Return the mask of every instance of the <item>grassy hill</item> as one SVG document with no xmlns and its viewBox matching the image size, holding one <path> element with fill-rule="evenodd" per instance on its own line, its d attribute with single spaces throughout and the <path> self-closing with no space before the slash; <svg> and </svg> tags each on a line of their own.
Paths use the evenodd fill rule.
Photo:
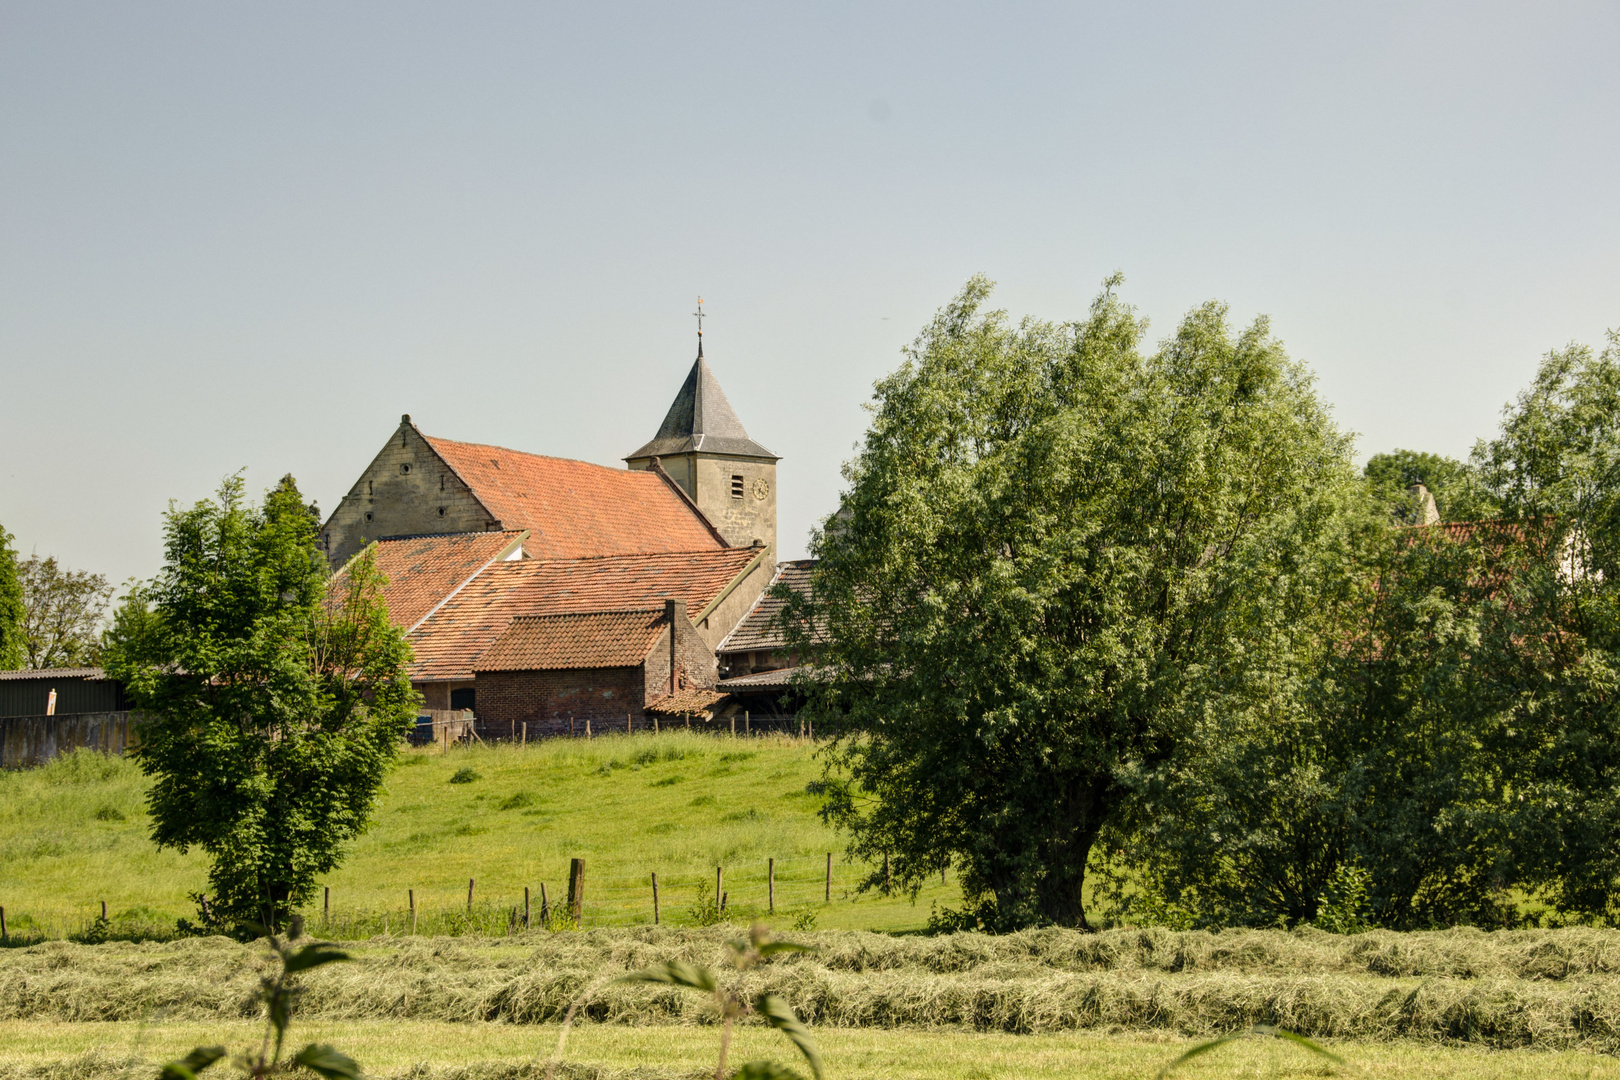
<svg viewBox="0 0 1620 1080">
<path fill-rule="evenodd" d="M 541 884 L 554 902 L 565 896 L 569 859 L 586 859 L 586 925 L 602 926 L 652 922 L 651 873 L 658 873 L 662 922 L 690 926 L 701 887 L 713 888 L 716 866 L 722 866 L 731 918 L 763 917 L 782 927 L 812 921 L 822 929 L 911 930 L 925 925 L 932 905 L 953 906 L 961 900 L 955 884 L 932 883 L 917 899 L 856 894 L 855 886 L 870 870 L 842 858 L 843 840 L 821 821 L 806 786 L 822 774 L 813 743 L 785 737 L 731 738 L 676 732 L 461 749 L 406 751 L 391 776 L 372 829 L 353 844 L 345 864 L 322 883 L 331 889 L 331 934 L 344 937 L 409 931 L 408 889 L 416 895 L 418 933 L 504 932 L 529 887 L 532 918 L 538 922 Z M 79 752 L 36 770 L 0 774 L 0 901 L 13 934 L 56 937 L 82 932 L 106 901 L 114 935 L 165 930 L 195 909 L 187 894 L 205 890 L 207 863 L 199 853 L 157 852 L 147 837 L 144 779 L 130 761 Z M 775 860 L 776 916 L 768 917 L 767 859 Z M 824 903 L 827 852 L 833 852 L 832 903 Z M 471 911 L 467 905 L 468 879 L 476 879 Z"/>
</svg>

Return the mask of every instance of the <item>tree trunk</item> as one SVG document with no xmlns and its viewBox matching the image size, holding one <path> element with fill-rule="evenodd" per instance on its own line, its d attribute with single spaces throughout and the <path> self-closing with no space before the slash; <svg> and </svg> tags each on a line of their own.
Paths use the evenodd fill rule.
<svg viewBox="0 0 1620 1080">
<path fill-rule="evenodd" d="M 1037 901 L 1041 916 L 1057 925 L 1091 930 L 1084 908 L 1083 891 L 1087 861 L 1113 800 L 1114 786 L 1110 778 L 1096 777 L 1075 784 L 1061 805 L 1055 834 L 1041 847 L 1045 871 L 1037 890 Z"/>
</svg>

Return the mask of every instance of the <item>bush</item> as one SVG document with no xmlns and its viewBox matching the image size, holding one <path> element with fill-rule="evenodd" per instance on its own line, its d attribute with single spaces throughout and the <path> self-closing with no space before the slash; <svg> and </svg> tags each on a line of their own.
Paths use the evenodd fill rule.
<svg viewBox="0 0 1620 1080">
<path fill-rule="evenodd" d="M 471 783 L 481 778 L 481 774 L 470 767 L 463 766 L 447 781 L 452 784 L 464 784 Z"/>
</svg>

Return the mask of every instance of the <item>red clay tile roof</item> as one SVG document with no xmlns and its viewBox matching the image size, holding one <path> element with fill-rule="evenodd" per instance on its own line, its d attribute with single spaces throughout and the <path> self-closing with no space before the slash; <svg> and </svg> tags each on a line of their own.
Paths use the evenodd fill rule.
<svg viewBox="0 0 1620 1080">
<path fill-rule="evenodd" d="M 476 671 L 523 671 L 621 667 L 633 667 L 644 662 L 662 632 L 665 621 L 662 609 L 580 613 L 517 617 L 473 666 Z"/>
<path fill-rule="evenodd" d="M 709 716 L 714 705 L 725 699 L 728 695 L 722 692 L 697 688 L 684 688 L 674 693 L 649 702 L 645 705 L 646 711 L 668 714 Z"/>
<path fill-rule="evenodd" d="M 457 474 L 504 529 L 530 529 L 527 551 L 536 559 L 574 558 L 635 553 L 693 551 L 725 547 L 724 542 L 692 507 L 654 473 L 609 467 L 422 435 L 423 439 Z"/>
<path fill-rule="evenodd" d="M 482 572 L 409 635 L 416 654 L 411 676 L 414 680 L 471 679 L 474 662 L 504 633 L 513 618 L 524 616 L 630 610 L 662 605 L 666 599 L 685 599 L 689 615 L 698 613 L 727 587 L 758 552 L 744 547 L 691 552 L 648 554 L 591 559 L 497 562 Z"/>
<path fill-rule="evenodd" d="M 376 565 L 388 580 L 383 591 L 391 621 L 408 631 L 485 566 L 496 560 L 516 554 L 527 533 L 524 529 L 508 531 L 385 539 L 375 544 Z M 341 570 L 333 579 L 334 586 L 344 578 Z"/>
</svg>

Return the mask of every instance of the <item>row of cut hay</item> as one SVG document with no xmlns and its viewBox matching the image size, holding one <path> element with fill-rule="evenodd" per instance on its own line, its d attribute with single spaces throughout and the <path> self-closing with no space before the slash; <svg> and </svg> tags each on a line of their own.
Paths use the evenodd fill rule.
<svg viewBox="0 0 1620 1080">
<path fill-rule="evenodd" d="M 436 1065 L 420 1064 L 381 1074 L 369 1072 L 365 1075 L 381 1080 L 702 1080 L 713 1075 L 712 1068 L 607 1067 L 583 1063 L 561 1062 L 553 1071 L 545 1060 L 522 1062 L 481 1061 L 458 1065 Z M 0 1080 L 105 1080 L 110 1077 L 146 1078 L 155 1074 L 163 1061 L 96 1049 L 48 1063 L 0 1061 Z"/>
<path fill-rule="evenodd" d="M 783 958 L 746 978 L 751 991 L 768 989 L 783 996 L 811 1023 L 844 1027 L 944 1027 L 1025 1033 L 1078 1029 L 1161 1030 L 1201 1036 L 1270 1023 L 1313 1036 L 1455 1040 L 1497 1047 L 1541 1046 L 1620 1050 L 1620 978 L 1603 973 L 1547 978 L 1394 976 L 1323 968 L 1317 971 L 1184 965 L 1178 971 L 1144 965 L 1086 969 L 1000 956 L 998 946 L 1029 948 L 1041 935 L 994 939 L 972 937 L 953 943 L 968 952 L 989 951 L 961 971 L 936 971 L 922 964 L 848 967 L 849 950 L 931 944 L 852 934 L 825 934 L 818 954 Z M 305 1016 L 339 1020 L 382 1019 L 535 1023 L 556 1021 L 587 985 L 600 984 L 583 1013 L 590 1020 L 625 1024 L 706 1023 L 713 1018 L 703 997 L 688 992 L 612 982 L 618 974 L 674 956 L 719 966 L 723 935 L 712 930 L 533 934 L 522 944 L 497 947 L 476 940 L 436 939 L 367 947 L 358 963 L 325 968 L 307 975 L 300 1011 Z M 103 1020 L 196 1020 L 252 1017 L 262 949 L 213 938 L 153 945 L 53 943 L 0 953 L 0 1019 Z M 1295 936 L 1276 933 L 1279 951 Z"/>
</svg>

